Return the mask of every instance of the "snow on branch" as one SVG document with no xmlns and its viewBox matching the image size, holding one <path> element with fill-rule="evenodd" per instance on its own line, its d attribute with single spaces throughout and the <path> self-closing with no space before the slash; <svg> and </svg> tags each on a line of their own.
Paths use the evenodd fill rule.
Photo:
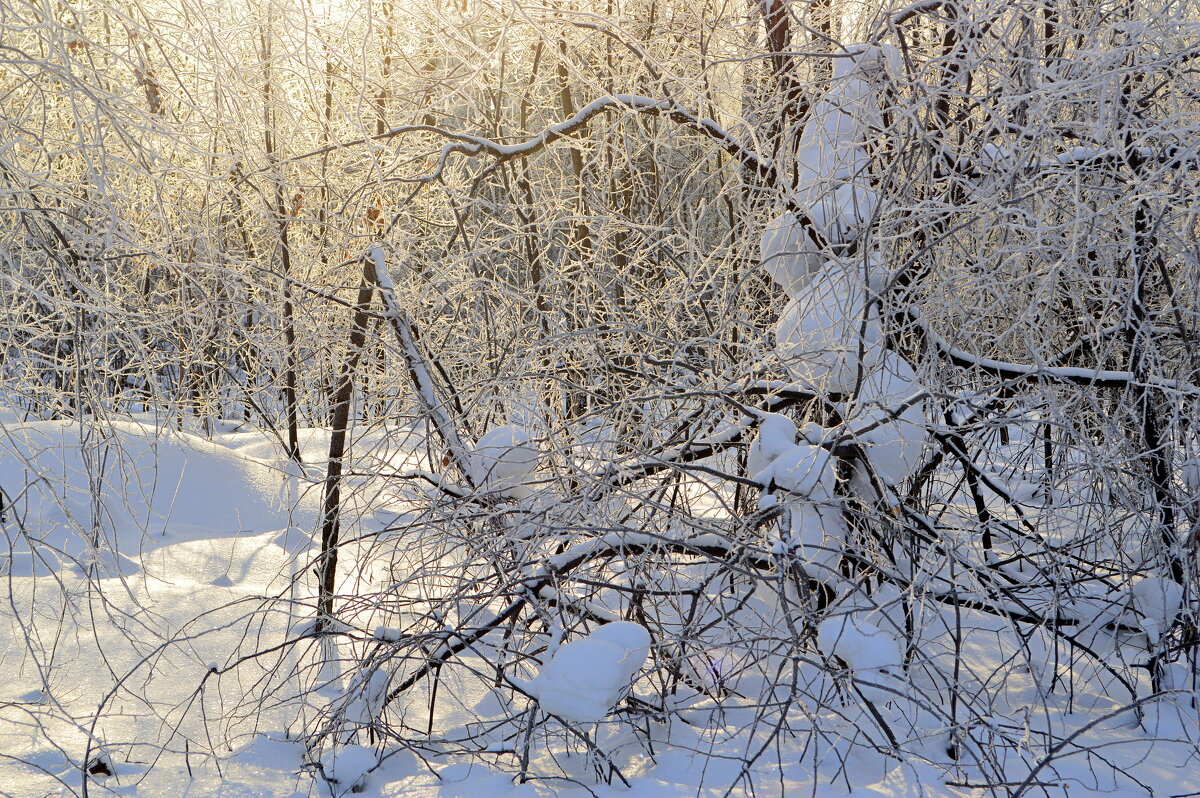
<svg viewBox="0 0 1200 798">
<path fill-rule="evenodd" d="M 436 387 L 425 355 L 419 344 L 416 331 L 408 315 L 400 306 L 381 246 L 376 242 L 370 247 L 367 256 L 374 268 L 375 279 L 386 310 L 385 315 L 397 338 L 419 403 L 434 421 L 435 428 L 447 447 L 452 459 L 465 480 L 473 487 L 472 472 L 469 466 L 468 448 L 464 443 L 453 420 L 438 397 Z"/>
</svg>

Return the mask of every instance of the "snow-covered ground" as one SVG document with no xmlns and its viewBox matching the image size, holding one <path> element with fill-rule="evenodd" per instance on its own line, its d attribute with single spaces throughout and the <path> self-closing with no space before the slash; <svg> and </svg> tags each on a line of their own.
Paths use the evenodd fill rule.
<svg viewBox="0 0 1200 798">
<path fill-rule="evenodd" d="M 210 796 L 376 795 L 391 796 L 957 795 L 1009 791 L 993 774 L 1028 775 L 1044 755 L 1043 734 L 1051 731 L 1063 745 L 1030 782 L 1055 794 L 1184 795 L 1200 790 L 1196 713 L 1186 692 L 1146 703 L 1139 721 L 1116 683 L 1083 658 L 1054 665 L 1043 637 L 1032 635 L 1027 663 L 1003 662 L 1016 647 L 1006 624 L 993 617 L 948 608 L 920 617 L 925 648 L 906 671 L 896 629 L 903 624 L 902 595 L 880 590 L 839 604 L 816 630 L 821 657 L 784 659 L 738 640 L 788 639 L 787 624 L 765 598 L 758 613 L 763 629 L 717 630 L 728 638 L 694 669 L 695 686 L 676 689 L 670 719 L 620 710 L 626 698 L 654 701 L 665 662 L 639 624 L 598 626 L 589 636 L 555 640 L 524 682 L 496 686 L 471 650 L 441 672 L 435 701 L 428 685 L 399 697 L 407 744 L 347 733 L 310 745 L 330 708 L 342 705 L 349 728 L 376 720 L 392 677 L 411 664 L 388 661 L 384 670 L 357 666 L 366 650 L 395 643 L 406 633 L 402 622 L 346 610 L 351 624 L 330 644 L 296 640 L 312 628 L 311 538 L 319 499 L 318 480 L 287 465 L 268 435 L 237 430 L 204 438 L 140 420 L 101 424 L 20 421 L 10 414 L 3 420 L 0 481 L 5 493 L 4 599 L 0 614 L 0 796 L 82 795 L 82 770 L 112 770 L 89 778 L 89 795 Z M 389 500 L 385 478 L 364 490 L 379 506 L 360 506 L 346 530 L 367 540 L 400 526 L 413 509 Z M 378 544 L 343 554 L 342 583 L 345 592 L 379 590 Z M 394 467 L 422 464 L 417 438 L 392 429 L 358 443 Z M 927 700 L 949 680 L 977 699 L 959 720 L 960 739 L 951 740 L 946 718 Z M 305 434 L 305 461 L 318 463 L 329 436 L 313 429 Z M 1147 609 L 1174 599 L 1148 586 L 1137 595 Z M 532 727 L 523 691 L 543 703 Z M 1136 656 L 1136 650 L 1113 640 L 1110 657 Z M 529 783 L 515 783 L 526 749 Z M 895 740 L 867 738 L 885 725 Z M 592 748 L 562 723 L 584 730 Z M 419 746 L 412 728 L 430 731 Z M 1059 688 L 1046 689 L 1057 667 Z"/>
</svg>

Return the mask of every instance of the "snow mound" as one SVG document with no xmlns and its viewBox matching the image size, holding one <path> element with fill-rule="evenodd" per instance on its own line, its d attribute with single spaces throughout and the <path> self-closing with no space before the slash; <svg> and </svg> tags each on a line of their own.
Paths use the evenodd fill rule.
<svg viewBox="0 0 1200 798">
<path fill-rule="evenodd" d="M 316 491 L 294 498 L 295 482 L 270 466 L 188 433 L 153 428 L 133 422 L 85 423 L 62 421 L 41 421 L 6 425 L 0 435 L 0 483 L 8 498 L 9 511 L 20 522 L 3 527 L 13 555 L 13 574 L 26 574 L 56 569 L 64 563 L 91 564 L 106 553 L 119 563 L 123 554 L 136 554 L 167 537 L 172 542 L 242 535 L 309 525 L 320 508 Z"/>
<path fill-rule="evenodd" d="M 323 755 L 321 762 L 324 775 L 327 781 L 341 788 L 341 792 L 361 790 L 366 781 L 367 774 L 377 766 L 379 759 L 373 750 L 357 745 L 336 746 Z"/>
<path fill-rule="evenodd" d="M 529 686 L 529 692 L 537 698 L 542 709 L 566 720 L 582 723 L 601 722 L 621 699 L 648 656 L 651 640 L 648 631 L 640 625 L 632 622 L 617 622 L 602 626 L 588 635 L 561 646 Z"/>
<path fill-rule="evenodd" d="M 253 536 L 228 538 L 215 537 L 165 545 L 143 552 L 139 558 L 141 572 L 177 586 L 208 586 L 260 591 L 285 585 L 290 578 L 294 562 L 288 552 L 276 543 L 277 533 L 267 533 Z"/>
</svg>

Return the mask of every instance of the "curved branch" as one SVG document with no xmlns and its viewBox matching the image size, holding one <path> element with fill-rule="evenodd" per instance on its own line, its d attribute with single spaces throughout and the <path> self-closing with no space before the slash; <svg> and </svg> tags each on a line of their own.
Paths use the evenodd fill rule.
<svg viewBox="0 0 1200 798">
<path fill-rule="evenodd" d="M 609 111 L 625 111 L 656 116 L 664 116 L 717 142 L 725 152 L 760 174 L 774 175 L 775 165 L 773 159 L 758 154 L 742 143 L 713 119 L 696 115 L 672 100 L 658 100 L 633 94 L 616 94 L 594 100 L 567 119 L 545 128 L 534 136 L 518 143 L 507 144 L 483 137 L 459 133 L 428 125 L 409 125 L 397 127 L 377 134 L 326 146 L 278 163 L 294 162 L 374 142 L 386 141 L 409 133 L 426 132 L 448 139 L 438 156 L 438 168 L 432 175 L 417 179 L 426 182 L 440 174 L 450 155 L 457 153 L 466 156 L 489 154 L 502 161 L 533 155 L 547 146 L 584 128 L 594 117 Z"/>
</svg>

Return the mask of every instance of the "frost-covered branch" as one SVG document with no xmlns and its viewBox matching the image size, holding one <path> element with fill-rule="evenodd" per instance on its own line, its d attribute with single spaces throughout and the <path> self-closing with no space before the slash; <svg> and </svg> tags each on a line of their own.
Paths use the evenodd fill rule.
<svg viewBox="0 0 1200 798">
<path fill-rule="evenodd" d="M 958 367 L 977 370 L 1008 380 L 1040 380 L 1053 383 L 1063 383 L 1102 388 L 1119 388 L 1139 384 L 1185 396 L 1200 396 L 1200 388 L 1183 381 L 1148 375 L 1141 379 L 1131 371 L 1076 367 L 1024 364 L 983 357 L 950 345 L 926 324 L 917 311 L 911 309 L 907 314 L 909 320 L 915 325 L 919 326 L 941 356 Z"/>
<path fill-rule="evenodd" d="M 451 155 L 473 156 L 487 153 L 501 162 L 531 156 L 560 140 L 580 132 L 594 117 L 607 112 L 627 112 L 652 116 L 663 116 L 716 142 L 723 151 L 750 168 L 765 175 L 774 175 L 774 160 L 753 151 L 712 118 L 699 116 L 672 100 L 658 99 L 632 94 L 615 94 L 593 100 L 570 117 L 547 127 L 530 138 L 514 143 L 506 143 L 480 136 L 455 132 L 428 125 L 399 126 L 380 133 L 320 148 L 289 159 L 298 161 L 420 132 L 433 134 L 449 140 L 441 149 L 436 160 L 437 166 L 432 174 L 407 180 L 428 183 L 441 175 Z"/>
<path fill-rule="evenodd" d="M 412 382 L 416 398 L 423 410 L 433 419 L 435 428 L 445 444 L 450 455 L 459 472 L 468 485 L 473 485 L 473 473 L 469 465 L 468 450 L 459 432 L 458 426 L 447 411 L 446 406 L 439 397 L 437 387 L 430 370 L 427 358 L 418 340 L 416 331 L 408 315 L 400 305 L 386 262 L 385 254 L 380 244 L 373 244 L 367 254 L 374 268 L 375 281 L 386 310 L 386 317 L 396 336 Z"/>
</svg>

